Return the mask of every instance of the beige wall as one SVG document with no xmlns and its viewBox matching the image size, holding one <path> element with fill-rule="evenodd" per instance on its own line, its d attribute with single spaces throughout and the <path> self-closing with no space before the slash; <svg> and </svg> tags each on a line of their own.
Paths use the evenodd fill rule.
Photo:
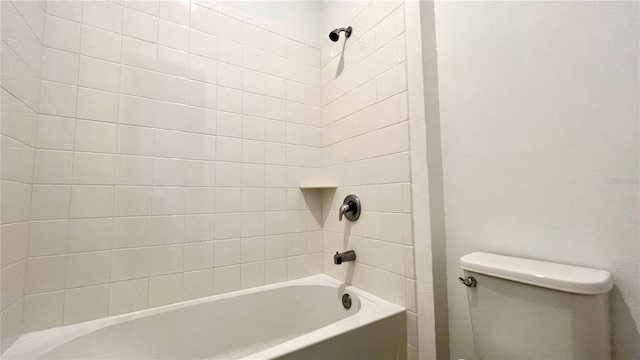
<svg viewBox="0 0 640 360">
<path fill-rule="evenodd" d="M 464 287 L 457 282 L 460 256 L 477 250 L 548 260 L 609 270 L 617 283 L 611 293 L 613 352 L 615 359 L 640 358 L 640 317 L 638 180 L 639 170 L 638 95 L 639 91 L 638 54 L 639 13 L 637 2 L 437 2 L 435 6 L 444 175 L 451 352 L 451 359 L 474 358 L 472 337 Z"/>
</svg>

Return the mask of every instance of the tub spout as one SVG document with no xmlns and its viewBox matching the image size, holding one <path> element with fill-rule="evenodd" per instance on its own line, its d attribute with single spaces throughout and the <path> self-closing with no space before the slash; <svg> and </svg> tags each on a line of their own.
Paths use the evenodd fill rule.
<svg viewBox="0 0 640 360">
<path fill-rule="evenodd" d="M 356 256 L 355 251 L 352 250 L 341 253 L 337 252 L 334 256 L 334 264 L 339 265 L 343 262 L 354 261 L 356 260 Z"/>
</svg>

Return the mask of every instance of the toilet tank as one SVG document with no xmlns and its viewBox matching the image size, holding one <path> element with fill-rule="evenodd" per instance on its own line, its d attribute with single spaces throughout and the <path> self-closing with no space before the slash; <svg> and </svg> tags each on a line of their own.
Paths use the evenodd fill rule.
<svg viewBox="0 0 640 360">
<path fill-rule="evenodd" d="M 481 359 L 610 359 L 610 349 L 608 309 L 608 291 L 613 287 L 613 280 L 607 271 L 494 254 L 477 252 L 463 256 L 459 261 L 466 277 L 475 278 L 475 284 L 467 283 L 467 293 L 476 355 Z"/>
</svg>

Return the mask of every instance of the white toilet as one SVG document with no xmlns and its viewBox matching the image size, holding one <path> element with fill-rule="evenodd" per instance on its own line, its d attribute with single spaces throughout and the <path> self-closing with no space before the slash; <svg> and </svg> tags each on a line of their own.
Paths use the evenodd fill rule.
<svg viewBox="0 0 640 360">
<path fill-rule="evenodd" d="M 466 277 L 459 280 L 468 286 L 467 291 L 476 355 L 483 360 L 504 359 L 594 359 L 601 360 L 610 358 L 609 322 L 608 315 L 608 292 L 614 285 L 610 273 L 606 271 L 487 253 L 476 252 L 461 257 L 460 263 Z"/>
</svg>

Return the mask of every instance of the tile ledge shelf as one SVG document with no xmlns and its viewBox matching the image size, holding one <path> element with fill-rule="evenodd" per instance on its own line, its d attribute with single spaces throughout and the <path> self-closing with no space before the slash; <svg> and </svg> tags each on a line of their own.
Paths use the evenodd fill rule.
<svg viewBox="0 0 640 360">
<path fill-rule="evenodd" d="M 311 190 L 336 189 L 338 185 L 329 184 L 325 184 L 319 183 L 321 184 L 304 184 L 299 186 L 300 190 Z"/>
</svg>

